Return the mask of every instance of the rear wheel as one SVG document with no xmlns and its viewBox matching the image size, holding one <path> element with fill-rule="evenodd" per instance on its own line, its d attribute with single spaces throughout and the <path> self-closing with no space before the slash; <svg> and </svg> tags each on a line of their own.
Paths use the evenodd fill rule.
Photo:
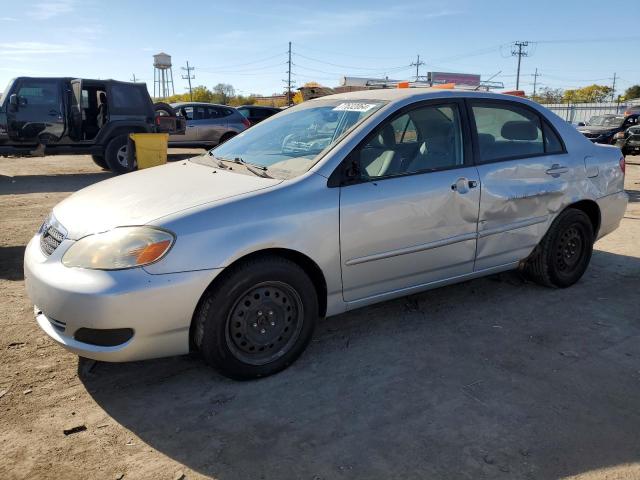
<svg viewBox="0 0 640 480">
<path fill-rule="evenodd" d="M 561 213 L 553 222 L 549 230 L 525 265 L 525 273 L 536 282 L 551 287 L 566 288 L 576 283 L 582 276 L 586 270 L 591 258 L 594 240 L 594 231 L 589 217 L 581 210 L 570 208 Z"/>
<path fill-rule="evenodd" d="M 105 160 L 109 169 L 117 173 L 126 173 L 135 170 L 135 164 L 129 164 L 127 153 L 128 135 L 119 135 L 113 138 L 107 145 L 105 152 Z"/>
<path fill-rule="evenodd" d="M 236 134 L 237 133 L 229 132 L 227 133 L 226 133 L 221 137 L 219 142 L 218 145 L 220 145 L 224 143 L 235 136 Z"/>
<path fill-rule="evenodd" d="M 91 155 L 93 162 L 99 167 L 105 170 L 109 170 L 109 167 L 108 167 L 106 162 L 104 156 L 100 155 Z"/>
<path fill-rule="evenodd" d="M 318 314 L 318 301 L 316 292 L 313 284 L 302 268 L 289 260 L 278 257 L 266 257 L 245 262 L 227 273 L 218 286 L 205 294 L 196 313 L 192 339 L 207 362 L 226 376 L 237 379 L 248 379 L 271 375 L 285 368 L 298 358 L 310 341 Z"/>
</svg>

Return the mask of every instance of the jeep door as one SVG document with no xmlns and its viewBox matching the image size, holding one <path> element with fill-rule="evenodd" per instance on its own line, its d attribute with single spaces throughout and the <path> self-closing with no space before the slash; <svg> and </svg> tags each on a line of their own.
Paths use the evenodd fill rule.
<svg viewBox="0 0 640 480">
<path fill-rule="evenodd" d="M 464 103 L 456 101 L 424 103 L 394 115 L 380 124 L 345 160 L 356 173 L 350 182 L 340 187 L 340 241 L 344 300 L 356 304 L 389 294 L 410 292 L 412 288 L 473 272 L 480 193 L 478 173 L 473 166 Z"/>
<path fill-rule="evenodd" d="M 62 87 L 60 79 L 27 78 L 18 80 L 7 104 L 8 135 L 14 141 L 29 144 L 49 144 L 58 142 L 65 133 L 64 108 Z"/>
<path fill-rule="evenodd" d="M 572 162 L 558 134 L 548 121 L 538 112 L 524 104 L 505 100 L 469 100 L 472 131 L 478 154 L 476 160 L 482 189 L 479 216 L 477 253 L 475 269 L 479 270 L 517 262 L 527 257 L 545 233 L 551 216 L 562 207 L 570 180 L 574 175 Z M 581 169 L 585 165 L 580 158 Z"/>
</svg>

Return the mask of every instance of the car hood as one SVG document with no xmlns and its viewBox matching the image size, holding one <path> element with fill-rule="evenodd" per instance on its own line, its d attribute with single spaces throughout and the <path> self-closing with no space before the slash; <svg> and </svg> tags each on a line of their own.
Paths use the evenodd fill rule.
<svg viewBox="0 0 640 480">
<path fill-rule="evenodd" d="M 179 211 L 277 185 L 283 180 L 265 178 L 226 171 L 188 161 L 183 161 L 175 163 L 134 172 L 100 182 L 74 193 L 55 207 L 53 213 L 57 221 L 66 229 L 68 238 L 77 239 L 87 235 L 106 231 L 118 226 L 141 225 Z"/>
<path fill-rule="evenodd" d="M 584 127 L 579 127 L 578 130 L 582 133 L 594 133 L 601 134 L 615 131 L 618 129 L 615 127 L 610 127 L 582 126 Z"/>
</svg>

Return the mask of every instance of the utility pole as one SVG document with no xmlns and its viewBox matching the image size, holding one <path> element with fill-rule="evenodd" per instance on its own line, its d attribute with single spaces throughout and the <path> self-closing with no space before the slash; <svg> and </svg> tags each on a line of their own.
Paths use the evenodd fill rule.
<svg viewBox="0 0 640 480">
<path fill-rule="evenodd" d="M 615 99 L 615 91 L 616 85 L 617 75 L 614 71 L 613 79 L 611 95 L 613 102 Z"/>
<path fill-rule="evenodd" d="M 419 67 L 426 64 L 424 62 L 420 60 L 420 56 L 418 53 L 416 62 L 410 64 L 410 66 L 415 66 L 416 68 L 416 83 L 419 79 Z"/>
<path fill-rule="evenodd" d="M 195 75 L 191 75 L 191 71 L 195 69 L 195 67 L 191 67 L 189 66 L 189 62 L 187 60 L 186 65 L 186 67 L 181 67 L 181 69 L 187 72 L 186 75 L 182 75 L 182 79 L 184 79 L 188 80 L 189 89 L 190 97 L 190 101 L 193 101 L 192 87 L 191 80 L 195 79 Z"/>
<path fill-rule="evenodd" d="M 137 79 L 135 73 L 134 74 L 133 72 L 132 77 L 130 80 L 134 83 L 138 82 L 137 81 Z"/>
<path fill-rule="evenodd" d="M 291 106 L 292 102 L 291 89 L 291 64 L 292 66 L 291 58 L 292 60 L 291 51 L 291 41 L 289 41 L 288 44 L 288 68 L 287 72 L 288 76 L 287 83 L 287 102 L 288 106 Z"/>
<path fill-rule="evenodd" d="M 541 75 L 538 72 L 537 66 L 534 74 L 531 75 L 534 77 L 533 92 L 533 97 L 537 96 L 536 95 L 537 79 L 537 77 Z"/>
<path fill-rule="evenodd" d="M 524 56 L 528 56 L 526 49 L 529 43 L 528 41 L 515 41 L 512 47 L 512 53 L 511 51 L 512 56 L 518 56 L 517 73 L 516 86 L 516 90 L 519 90 L 520 71 L 521 63 L 521 58 Z"/>
</svg>

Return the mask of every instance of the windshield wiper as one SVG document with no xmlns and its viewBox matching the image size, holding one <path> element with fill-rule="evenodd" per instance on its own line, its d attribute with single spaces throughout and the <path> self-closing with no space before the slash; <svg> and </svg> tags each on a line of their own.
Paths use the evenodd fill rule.
<svg viewBox="0 0 640 480">
<path fill-rule="evenodd" d="M 207 153 L 209 154 L 208 155 L 213 158 L 219 168 L 224 169 L 231 169 L 231 167 L 228 167 L 222 162 L 227 159 L 215 156 L 211 151 Z"/>
<path fill-rule="evenodd" d="M 240 157 L 236 157 L 233 161 L 238 164 L 242 165 L 248 170 L 256 175 L 260 176 L 264 178 L 274 178 L 266 173 L 268 169 L 266 166 L 262 165 L 255 164 L 247 162 Z"/>
</svg>

